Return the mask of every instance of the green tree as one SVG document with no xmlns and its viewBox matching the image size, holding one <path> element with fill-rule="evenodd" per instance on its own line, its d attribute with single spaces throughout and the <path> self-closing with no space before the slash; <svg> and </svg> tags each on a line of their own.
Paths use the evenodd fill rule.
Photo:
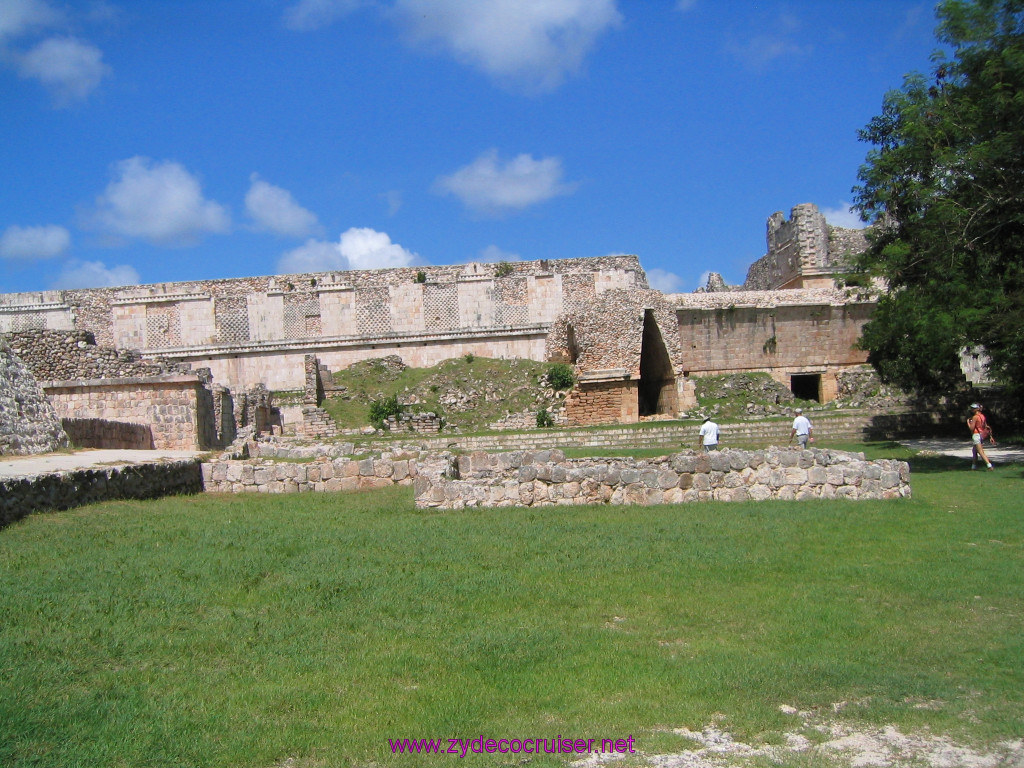
<svg viewBox="0 0 1024 768">
<path fill-rule="evenodd" d="M 915 73 L 906 76 L 902 88 L 885 95 L 882 111 L 860 133 L 861 139 L 874 145 L 859 173 L 861 185 L 855 188 L 856 205 L 865 220 L 875 225 L 871 244 L 856 266 L 865 274 L 883 277 L 888 286 L 860 341 L 884 380 L 925 391 L 948 391 L 961 376 L 958 353 L 965 347 L 982 344 L 991 356 L 990 372 L 1020 399 L 1024 389 L 1024 115 L 1024 0 L 945 0 L 937 7 L 937 39 L 950 49 L 934 53 L 931 77 Z"/>
</svg>

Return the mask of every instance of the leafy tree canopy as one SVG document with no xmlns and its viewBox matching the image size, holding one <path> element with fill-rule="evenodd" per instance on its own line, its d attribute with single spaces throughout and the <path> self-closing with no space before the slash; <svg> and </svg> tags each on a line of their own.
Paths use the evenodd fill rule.
<svg viewBox="0 0 1024 768">
<path fill-rule="evenodd" d="M 860 139 L 873 145 L 858 175 L 862 185 L 855 188 L 856 206 L 866 221 L 876 225 L 869 250 L 859 259 L 859 270 L 886 279 L 889 288 L 860 339 L 883 378 L 904 387 L 946 392 L 962 377 L 958 355 L 963 348 L 983 344 L 991 358 L 990 372 L 1020 400 L 1024 394 L 1024 0 L 945 0 L 938 5 L 937 39 L 950 49 L 934 53 L 931 77 L 915 73 L 906 76 L 902 89 L 886 94 L 881 112 L 860 133 Z"/>
</svg>

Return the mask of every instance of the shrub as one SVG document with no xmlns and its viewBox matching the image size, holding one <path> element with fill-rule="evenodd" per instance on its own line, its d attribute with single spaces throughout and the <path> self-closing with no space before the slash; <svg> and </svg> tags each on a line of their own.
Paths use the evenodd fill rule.
<svg viewBox="0 0 1024 768">
<path fill-rule="evenodd" d="M 427 279 L 426 273 L 421 270 L 416 272 L 415 283 L 425 283 Z"/>
<path fill-rule="evenodd" d="M 514 271 L 514 267 L 508 261 L 500 261 L 496 267 L 495 273 L 498 278 L 511 275 Z"/>
<path fill-rule="evenodd" d="M 471 364 L 473 363 L 475 359 L 475 355 L 472 353 L 466 353 L 468 354 L 464 355 L 464 359 L 467 364 Z"/>
<path fill-rule="evenodd" d="M 398 400 L 397 395 L 393 396 L 373 401 L 372 401 L 369 408 L 369 419 L 371 424 L 378 429 L 383 429 L 387 418 L 392 415 L 397 416 L 402 412 L 402 407 Z"/>
<path fill-rule="evenodd" d="M 548 381 L 550 386 L 557 390 L 570 389 L 575 383 L 575 377 L 571 366 L 564 363 L 555 363 L 548 368 L 547 375 Z"/>
<path fill-rule="evenodd" d="M 554 426 L 554 420 L 553 418 L 546 408 L 542 408 L 536 412 L 536 424 L 538 428 L 548 428 Z"/>
</svg>

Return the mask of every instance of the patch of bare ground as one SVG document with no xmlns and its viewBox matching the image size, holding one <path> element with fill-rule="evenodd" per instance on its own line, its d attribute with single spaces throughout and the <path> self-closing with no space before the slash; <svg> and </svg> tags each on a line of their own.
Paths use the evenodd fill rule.
<svg viewBox="0 0 1024 768">
<path fill-rule="evenodd" d="M 692 748 L 669 754 L 605 755 L 595 754 L 571 764 L 577 768 L 595 768 L 606 765 L 651 766 L 658 768 L 764 768 L 768 766 L 812 766 L 826 768 L 1024 768 L 1024 740 L 1006 740 L 984 749 L 959 743 L 944 735 L 926 732 L 906 733 L 892 725 L 876 728 L 855 726 L 836 720 L 826 720 L 782 704 L 779 709 L 800 718 L 800 727 L 782 734 L 781 743 L 752 744 L 739 740 L 714 722 L 697 732 L 681 726 L 669 731 L 693 744 Z"/>
</svg>

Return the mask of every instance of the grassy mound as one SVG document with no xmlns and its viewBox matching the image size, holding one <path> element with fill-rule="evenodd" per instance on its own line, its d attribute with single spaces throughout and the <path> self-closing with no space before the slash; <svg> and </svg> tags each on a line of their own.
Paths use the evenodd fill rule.
<svg viewBox="0 0 1024 768">
<path fill-rule="evenodd" d="M 552 364 L 523 360 L 499 360 L 469 355 L 448 360 L 429 368 L 408 368 L 395 356 L 359 362 L 333 375 L 335 384 L 344 388 L 340 396 L 329 398 L 323 406 L 341 428 L 360 428 L 369 424 L 370 403 L 396 395 L 406 411 L 436 413 L 444 418 L 447 426 L 466 431 L 479 431 L 507 414 L 555 407 L 560 401 L 545 379 Z"/>
</svg>

